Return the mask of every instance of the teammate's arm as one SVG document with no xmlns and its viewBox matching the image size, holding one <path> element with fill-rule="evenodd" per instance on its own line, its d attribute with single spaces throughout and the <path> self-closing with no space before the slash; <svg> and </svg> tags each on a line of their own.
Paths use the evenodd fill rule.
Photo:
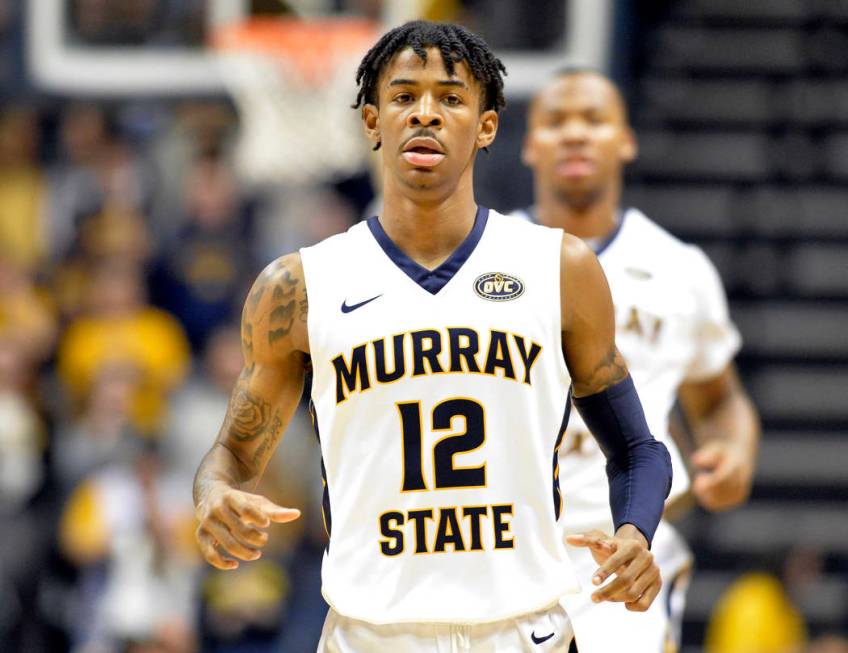
<svg viewBox="0 0 848 653">
<path fill-rule="evenodd" d="M 562 345 L 567 364 L 572 377 L 575 404 L 607 458 L 607 473 L 610 483 L 610 500 L 616 531 L 614 538 L 598 532 L 568 537 L 569 544 L 589 547 L 600 567 L 592 580 L 598 586 L 615 572 L 616 578 L 592 594 L 593 601 L 622 601 L 629 610 L 646 611 L 661 588 L 659 570 L 649 550 L 650 540 L 662 514 L 664 500 L 670 488 L 671 468 L 667 450 L 651 436 L 626 366 L 616 347 L 613 305 L 605 276 L 595 256 L 581 240 L 566 234 L 563 240 L 561 268 Z"/>
<path fill-rule="evenodd" d="M 196 537 L 204 558 L 218 569 L 235 569 L 239 564 L 236 558 L 247 561 L 259 558 L 268 536 L 264 530 L 272 522 L 289 522 L 299 517 L 299 510 L 280 507 L 264 497 L 251 492 L 259 480 L 301 398 L 305 373 L 309 363 L 306 321 L 308 306 L 302 266 L 299 254 L 291 254 L 271 263 L 257 278 L 244 305 L 241 329 L 244 366 L 232 393 L 225 419 L 216 441 L 199 466 L 194 483 L 194 501 L 199 524 Z"/>
<path fill-rule="evenodd" d="M 707 380 L 685 382 L 679 387 L 678 395 L 697 447 L 691 459 L 694 474 L 692 491 L 700 505 L 709 510 L 726 510 L 737 506 L 747 499 L 751 490 L 760 434 L 760 425 L 757 412 L 739 380 L 734 364 L 730 362 L 720 374 Z"/>
</svg>

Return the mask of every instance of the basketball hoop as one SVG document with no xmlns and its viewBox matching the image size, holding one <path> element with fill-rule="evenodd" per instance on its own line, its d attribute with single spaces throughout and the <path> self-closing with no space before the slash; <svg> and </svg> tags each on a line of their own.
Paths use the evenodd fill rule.
<svg viewBox="0 0 848 653">
<path fill-rule="evenodd" d="M 234 97 L 241 115 L 241 132 L 237 149 L 237 164 L 247 179 L 255 183 L 312 183 L 356 172 L 366 165 L 368 151 L 357 112 L 349 108 L 356 94 L 354 78 L 359 61 L 378 36 L 378 26 L 374 22 L 356 18 L 309 20 L 270 18 L 254 18 L 218 29 L 211 43 L 217 53 L 225 83 Z"/>
</svg>

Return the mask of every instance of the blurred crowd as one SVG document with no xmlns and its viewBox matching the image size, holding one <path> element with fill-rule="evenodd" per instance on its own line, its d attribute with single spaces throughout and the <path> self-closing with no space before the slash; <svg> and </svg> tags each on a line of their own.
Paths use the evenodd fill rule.
<svg viewBox="0 0 848 653">
<path fill-rule="evenodd" d="M 232 171 L 229 152 L 236 123 L 232 107 L 217 101 L 194 101 L 168 105 L 7 105 L 0 110 L 0 526 L 3 554 L 0 565 L 0 651 L 151 652 L 306 650 L 316 641 L 325 610 L 319 591 L 319 567 L 325 536 L 320 514 L 319 452 L 307 418 L 299 414 L 263 481 L 261 490 L 285 505 L 302 507 L 305 518 L 271 536 L 273 554 L 234 573 L 219 574 L 202 564 L 195 546 L 191 483 L 197 464 L 218 433 L 232 386 L 242 367 L 238 313 L 254 277 L 274 257 L 347 227 L 369 199 L 367 181 L 311 190 L 247 188 Z"/>
</svg>

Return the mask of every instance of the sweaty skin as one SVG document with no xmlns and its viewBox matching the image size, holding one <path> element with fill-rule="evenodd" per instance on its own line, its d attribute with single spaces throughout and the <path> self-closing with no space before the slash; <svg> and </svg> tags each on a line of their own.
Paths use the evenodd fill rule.
<svg viewBox="0 0 848 653">
<path fill-rule="evenodd" d="M 628 120 L 625 104 L 617 88 L 604 76 L 591 72 L 580 72 L 554 78 L 533 100 L 522 156 L 525 163 L 533 169 L 536 204 L 540 222 L 583 238 L 604 239 L 616 228 L 616 211 L 620 205 L 624 166 L 636 158 L 638 147 Z M 703 381 L 683 383 L 679 389 L 679 398 L 693 432 L 697 449 L 690 458 L 693 479 L 692 492 L 699 504 L 709 510 L 726 510 L 742 504 L 750 494 L 760 433 L 759 420 L 755 409 L 737 376 L 735 366 L 731 363 L 714 377 Z"/>
<path fill-rule="evenodd" d="M 256 560 L 268 538 L 264 529 L 273 521 L 286 522 L 300 517 L 297 509 L 279 506 L 251 492 L 291 418 L 301 396 L 308 359 L 307 319 L 308 305 L 300 254 L 291 254 L 274 261 L 257 279 L 244 306 L 241 337 L 246 364 L 231 398 L 229 409 L 215 445 L 203 460 L 196 475 L 194 496 L 198 521 L 197 538 L 206 561 L 220 569 L 235 569 L 240 561 Z M 438 50 L 430 48 L 426 64 L 408 48 L 397 54 L 380 76 L 378 105 L 365 105 L 361 114 L 368 139 L 381 145 L 384 186 L 384 210 L 379 219 L 385 231 L 404 252 L 421 265 L 433 270 L 453 252 L 471 230 L 477 207 L 473 194 L 473 164 L 478 150 L 493 143 L 498 127 L 497 112 L 481 108 L 482 89 L 464 62 L 457 63 L 455 75 L 448 76 Z M 594 254 L 578 239 L 567 235 L 563 240 L 561 266 L 562 345 L 577 397 L 597 393 L 627 377 L 628 371 L 614 344 L 613 306 L 605 278 Z M 646 610 L 660 589 L 659 572 L 642 533 L 627 523 L 612 538 L 594 532 L 572 538 L 571 544 L 589 547 L 599 564 L 597 584 L 615 572 L 616 579 L 595 593 L 596 600 L 622 601 L 632 610 Z"/>
</svg>

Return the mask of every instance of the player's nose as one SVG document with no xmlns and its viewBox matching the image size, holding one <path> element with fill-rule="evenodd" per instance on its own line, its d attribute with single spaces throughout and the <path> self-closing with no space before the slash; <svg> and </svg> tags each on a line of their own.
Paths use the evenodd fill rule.
<svg viewBox="0 0 848 653">
<path fill-rule="evenodd" d="M 582 121 L 572 120 L 563 123 L 560 129 L 560 139 L 566 143 L 578 143 L 586 141 L 588 137 L 588 130 L 585 124 Z"/>
<path fill-rule="evenodd" d="M 436 104 L 429 96 L 423 95 L 416 104 L 409 116 L 408 121 L 409 126 L 416 127 L 437 127 L 442 125 L 442 117 L 436 110 Z"/>
</svg>

